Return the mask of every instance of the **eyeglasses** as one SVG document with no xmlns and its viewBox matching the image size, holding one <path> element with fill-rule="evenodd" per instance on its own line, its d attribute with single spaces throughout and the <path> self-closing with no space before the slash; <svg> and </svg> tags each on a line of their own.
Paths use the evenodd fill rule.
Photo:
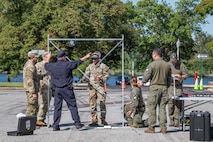
<svg viewBox="0 0 213 142">
<path fill-rule="evenodd" d="M 93 60 L 97 60 L 97 58 L 90 58 Z"/>
</svg>

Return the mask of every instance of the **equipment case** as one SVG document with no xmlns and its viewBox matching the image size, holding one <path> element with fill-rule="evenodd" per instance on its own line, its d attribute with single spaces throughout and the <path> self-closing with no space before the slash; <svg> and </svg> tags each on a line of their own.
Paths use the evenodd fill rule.
<svg viewBox="0 0 213 142">
<path fill-rule="evenodd" d="M 211 126 L 211 117 L 210 113 L 206 111 L 207 112 L 199 111 L 192 111 L 190 114 L 190 140 L 201 141 L 210 141 L 211 137 L 211 132 L 210 134 Z"/>
<path fill-rule="evenodd" d="M 13 131 L 7 132 L 8 135 L 13 136 L 17 136 L 28 135 L 32 135 L 34 130 L 35 130 L 36 126 L 37 117 L 35 116 L 28 116 L 26 117 L 20 117 L 18 120 L 18 122 L 17 131 Z"/>
</svg>

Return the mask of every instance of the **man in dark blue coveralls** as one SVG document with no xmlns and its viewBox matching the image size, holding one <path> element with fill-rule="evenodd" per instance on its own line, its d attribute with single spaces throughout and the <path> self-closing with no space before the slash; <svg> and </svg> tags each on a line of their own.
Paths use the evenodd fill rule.
<svg viewBox="0 0 213 142">
<path fill-rule="evenodd" d="M 63 99 L 65 100 L 69 109 L 71 113 L 71 116 L 74 122 L 77 129 L 83 128 L 84 124 L 81 124 L 80 119 L 78 112 L 78 109 L 74 92 L 73 93 L 73 88 L 72 84 L 73 80 L 72 70 L 77 68 L 80 64 L 88 58 L 89 58 L 91 53 L 90 53 L 78 60 L 72 61 L 73 62 L 66 61 L 66 57 L 68 54 L 67 52 L 60 50 L 57 54 L 57 62 L 49 63 L 51 56 L 51 54 L 49 53 L 45 62 L 45 69 L 51 73 L 51 83 L 55 86 L 54 105 L 54 116 L 53 131 L 57 131 L 60 130 L 59 124 L 60 122 Z"/>
</svg>

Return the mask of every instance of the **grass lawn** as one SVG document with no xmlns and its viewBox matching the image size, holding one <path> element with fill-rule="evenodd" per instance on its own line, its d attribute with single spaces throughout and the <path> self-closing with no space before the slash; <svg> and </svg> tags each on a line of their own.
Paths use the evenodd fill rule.
<svg viewBox="0 0 213 142">
<path fill-rule="evenodd" d="M 23 87 L 23 83 L 21 82 L 0 82 L 0 87 Z"/>
</svg>

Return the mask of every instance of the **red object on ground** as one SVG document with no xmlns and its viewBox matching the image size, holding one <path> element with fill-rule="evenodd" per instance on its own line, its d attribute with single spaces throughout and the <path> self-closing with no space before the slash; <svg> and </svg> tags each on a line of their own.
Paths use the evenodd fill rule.
<svg viewBox="0 0 213 142">
<path fill-rule="evenodd" d="M 187 97 L 191 97 L 193 95 L 191 94 L 182 93 L 182 96 Z"/>
<path fill-rule="evenodd" d="M 197 76 L 198 76 L 196 70 L 194 73 L 194 84 L 196 82 Z"/>
</svg>

